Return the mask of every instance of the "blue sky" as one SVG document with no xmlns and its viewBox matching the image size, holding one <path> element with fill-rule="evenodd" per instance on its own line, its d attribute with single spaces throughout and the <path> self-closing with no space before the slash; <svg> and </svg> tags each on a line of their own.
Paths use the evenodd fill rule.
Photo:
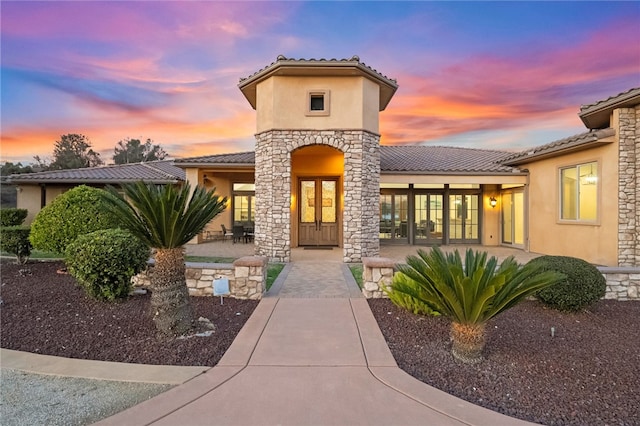
<svg viewBox="0 0 640 426">
<path fill-rule="evenodd" d="M 237 88 L 238 80 L 273 62 L 279 54 L 295 58 L 348 58 L 357 54 L 363 62 L 399 82 L 399 90 L 381 117 L 382 144 L 428 144 L 514 150 L 549 142 L 586 130 L 577 116 L 579 106 L 640 86 L 640 2 L 168 2 L 23 2 L 1 1 L 1 161 L 31 162 L 33 156 L 50 157 L 55 141 L 65 133 L 84 133 L 106 162 L 110 162 L 116 142 L 126 138 L 151 138 L 175 158 L 254 149 L 255 113 Z"/>
</svg>

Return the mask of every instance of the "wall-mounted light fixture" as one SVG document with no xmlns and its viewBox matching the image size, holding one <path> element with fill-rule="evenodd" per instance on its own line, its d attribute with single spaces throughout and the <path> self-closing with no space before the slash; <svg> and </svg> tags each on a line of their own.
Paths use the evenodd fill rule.
<svg viewBox="0 0 640 426">
<path fill-rule="evenodd" d="M 490 197 L 490 204 L 492 208 L 495 208 L 497 204 L 497 199 L 494 197 Z"/>
</svg>

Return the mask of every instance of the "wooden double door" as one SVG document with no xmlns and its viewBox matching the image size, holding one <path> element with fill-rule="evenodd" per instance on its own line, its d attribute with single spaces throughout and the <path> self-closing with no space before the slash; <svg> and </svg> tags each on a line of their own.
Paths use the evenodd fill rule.
<svg viewBox="0 0 640 426">
<path fill-rule="evenodd" d="M 299 222 L 298 245 L 303 246 L 338 246 L 338 178 L 300 178 L 299 183 Z"/>
</svg>

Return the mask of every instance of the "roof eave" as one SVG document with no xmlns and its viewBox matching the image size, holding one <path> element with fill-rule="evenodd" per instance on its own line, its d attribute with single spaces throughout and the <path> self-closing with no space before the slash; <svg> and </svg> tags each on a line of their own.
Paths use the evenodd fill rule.
<svg viewBox="0 0 640 426">
<path fill-rule="evenodd" d="M 49 180 L 45 179 L 40 180 L 28 179 L 13 180 L 13 179 L 6 182 L 10 184 L 31 184 L 35 185 L 48 184 L 91 184 L 112 185 L 116 185 L 124 183 L 130 183 L 142 181 L 146 183 L 161 184 L 176 184 L 184 181 L 177 179 L 170 180 L 162 179 L 164 180 L 150 179 L 118 179 L 116 180 L 112 179 L 108 180 L 92 179 L 53 179 Z"/>
<path fill-rule="evenodd" d="M 462 176 L 507 176 L 522 175 L 526 177 L 527 173 L 523 171 L 513 171 L 495 172 L 473 171 L 409 171 L 387 170 L 382 170 L 380 174 L 409 175 L 431 175 L 435 176 L 439 175 Z"/>
<path fill-rule="evenodd" d="M 545 159 L 568 154 L 592 148 L 609 144 L 613 142 L 613 140 L 607 140 L 600 139 L 567 147 L 549 152 L 540 153 L 504 162 L 505 166 L 517 166 Z"/>
<path fill-rule="evenodd" d="M 640 104 L 640 89 L 638 89 L 611 99 L 583 108 L 578 114 L 580 118 L 588 129 L 598 129 L 610 126 L 609 122 L 612 111 L 619 108 L 632 107 Z"/>
<path fill-rule="evenodd" d="M 202 168 L 211 168 L 211 167 L 228 169 L 229 168 L 250 168 L 255 169 L 255 163 L 220 163 L 198 162 L 186 162 L 184 163 L 175 164 L 176 167 L 185 168 L 197 167 Z"/>
</svg>

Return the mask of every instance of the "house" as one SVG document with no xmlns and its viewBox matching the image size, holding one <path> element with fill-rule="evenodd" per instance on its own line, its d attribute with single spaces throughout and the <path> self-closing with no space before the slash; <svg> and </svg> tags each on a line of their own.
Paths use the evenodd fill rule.
<svg viewBox="0 0 640 426">
<path fill-rule="evenodd" d="M 292 248 L 302 246 L 328 246 L 341 248 L 344 262 L 358 262 L 364 257 L 378 256 L 380 244 L 434 245 L 464 243 L 491 246 L 505 245 L 539 253 L 576 256 L 598 265 L 613 267 L 640 267 L 640 197 L 636 194 L 637 172 L 640 162 L 640 87 L 580 108 L 579 115 L 587 128 L 587 132 L 518 153 L 437 146 L 381 146 L 378 115 L 386 109 L 398 87 L 397 82 L 362 63 L 358 57 L 340 60 L 292 59 L 280 55 L 276 61 L 239 82 L 239 88 L 257 115 L 256 151 L 185 158 L 165 163 L 148 182 L 175 183 L 183 180 L 210 188 L 230 198 L 230 207 L 207 226 L 210 231 L 220 231 L 221 226 L 242 225 L 254 229 L 256 253 L 277 261 L 289 261 Z M 98 185 L 106 183 L 96 177 L 109 168 L 16 175 L 11 178 L 25 193 L 18 201 L 20 207 L 44 205 L 65 184 L 91 183 Z M 134 178 L 125 173 L 128 166 L 113 166 L 110 184 Z M 148 163 L 136 166 L 146 168 L 159 166 Z M 142 169 L 133 175 L 140 179 Z"/>
<path fill-rule="evenodd" d="M 526 169 L 530 177 L 526 190 L 526 204 L 529 250 L 540 253 L 580 257 L 594 264 L 610 266 L 640 266 L 640 198 L 637 177 L 640 166 L 640 87 L 581 108 L 579 114 L 588 131 L 584 133 L 535 148 L 512 156 L 506 159 L 502 164 Z"/>
<path fill-rule="evenodd" d="M 76 186 L 83 185 L 102 188 L 108 185 L 117 185 L 127 182 L 143 181 L 156 184 L 176 184 L 185 181 L 184 170 L 174 166 L 173 160 L 158 161 L 86 168 L 11 175 L 7 181 L 11 184 L 16 186 L 17 194 L 17 207 L 29 210 L 25 223 L 30 224 L 41 209 L 52 202 L 56 197 Z"/>
</svg>

